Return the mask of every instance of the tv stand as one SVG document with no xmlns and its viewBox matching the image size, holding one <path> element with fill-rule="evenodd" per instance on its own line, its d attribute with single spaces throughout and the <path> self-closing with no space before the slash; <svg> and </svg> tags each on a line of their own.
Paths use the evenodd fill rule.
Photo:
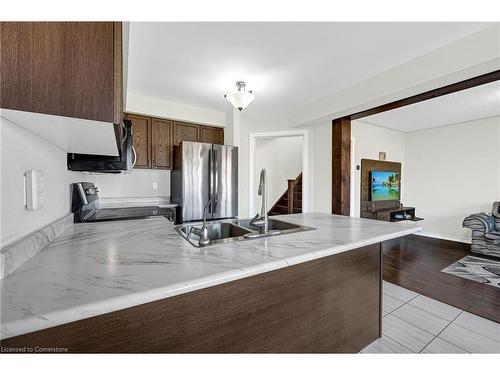
<svg viewBox="0 0 500 375">
<path fill-rule="evenodd" d="M 372 210 L 369 210 L 362 212 L 362 217 L 385 221 L 395 222 L 402 221 L 419 221 L 424 219 L 416 216 L 415 215 L 415 207 L 392 207 L 390 208 L 376 208 Z"/>
</svg>

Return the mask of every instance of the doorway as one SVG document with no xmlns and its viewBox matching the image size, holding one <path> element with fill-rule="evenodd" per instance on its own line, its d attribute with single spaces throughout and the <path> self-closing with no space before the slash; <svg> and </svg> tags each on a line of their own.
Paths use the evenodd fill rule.
<svg viewBox="0 0 500 375">
<path fill-rule="evenodd" d="M 301 188 L 301 212 L 309 212 L 309 199 L 310 183 L 308 161 L 308 149 L 309 135 L 307 130 L 297 130 L 251 133 L 249 145 L 249 168 L 248 185 L 249 199 L 249 216 L 253 216 L 260 210 L 261 200 L 257 198 L 257 192 L 261 168 L 266 168 L 267 174 L 267 204 L 268 212 L 277 203 L 287 190 L 288 179 L 300 180 Z"/>
</svg>

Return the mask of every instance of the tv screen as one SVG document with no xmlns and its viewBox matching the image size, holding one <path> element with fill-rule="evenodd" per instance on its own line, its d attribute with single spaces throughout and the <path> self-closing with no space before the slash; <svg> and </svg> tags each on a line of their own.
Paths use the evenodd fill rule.
<svg viewBox="0 0 500 375">
<path fill-rule="evenodd" d="M 400 200 L 400 181 L 398 173 L 394 172 L 386 171 L 372 171 L 370 176 L 371 180 L 371 201 Z"/>
</svg>

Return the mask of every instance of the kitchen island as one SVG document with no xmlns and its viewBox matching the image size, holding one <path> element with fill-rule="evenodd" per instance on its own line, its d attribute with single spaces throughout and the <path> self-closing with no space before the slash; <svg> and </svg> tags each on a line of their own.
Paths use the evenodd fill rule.
<svg viewBox="0 0 500 375">
<path fill-rule="evenodd" d="M 289 222 L 313 227 L 317 230 L 215 245 L 205 248 L 195 248 L 179 235 L 169 221 L 163 218 L 95 223 L 75 224 L 50 245 L 1 282 L 1 346 L 6 347 L 64 347 L 70 352 L 356 352 L 380 336 L 381 292 L 381 261 L 380 242 L 418 232 L 420 228 L 410 224 L 384 222 L 326 214 L 310 213 L 275 217 Z"/>
</svg>

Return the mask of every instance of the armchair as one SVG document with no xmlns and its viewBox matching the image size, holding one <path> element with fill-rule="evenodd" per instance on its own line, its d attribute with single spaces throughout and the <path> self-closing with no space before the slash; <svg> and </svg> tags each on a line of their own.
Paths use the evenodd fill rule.
<svg viewBox="0 0 500 375">
<path fill-rule="evenodd" d="M 471 248 L 472 252 L 481 253 L 489 256 L 500 257 L 500 202 L 494 202 L 493 205 L 492 213 L 490 214 L 483 213 L 470 215 L 463 221 L 463 226 L 472 230 L 472 241 Z"/>
</svg>

